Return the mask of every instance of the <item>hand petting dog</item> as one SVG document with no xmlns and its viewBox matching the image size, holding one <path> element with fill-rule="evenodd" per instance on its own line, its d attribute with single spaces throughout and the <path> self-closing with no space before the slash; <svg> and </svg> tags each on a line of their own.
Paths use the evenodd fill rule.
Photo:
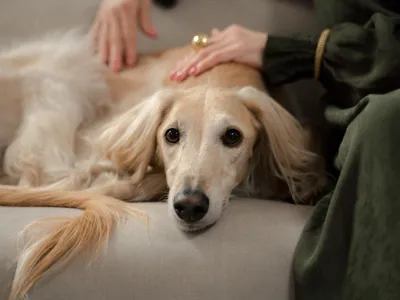
<svg viewBox="0 0 400 300">
<path fill-rule="evenodd" d="M 99 55 L 102 62 L 109 65 L 110 69 L 116 72 L 121 70 L 124 65 L 131 66 L 135 64 L 137 56 L 137 26 L 147 36 L 153 38 L 157 37 L 157 30 L 152 26 L 151 15 L 151 0 L 102 0 L 101 4 L 94 22 L 91 29 L 91 33 L 94 49 Z"/>
<path fill-rule="evenodd" d="M 91 33 L 94 49 L 99 55 L 102 62 L 109 65 L 110 69 L 116 72 L 120 71 L 124 65 L 131 67 L 135 64 L 137 55 L 137 26 L 147 36 L 153 38 L 157 37 L 157 31 L 152 24 L 151 17 L 151 0 L 103 0 L 91 29 Z M 207 47 L 191 54 L 179 62 L 169 76 L 171 80 L 182 81 L 191 76 L 196 76 L 221 63 L 232 61 L 245 64 L 255 68 L 261 68 L 262 62 L 262 53 L 267 41 L 267 33 L 250 30 L 237 25 L 232 25 L 221 31 L 213 29 Z"/>
<path fill-rule="evenodd" d="M 267 33 L 259 32 L 250 30 L 237 25 L 232 25 L 221 31 L 213 28 L 211 37 L 207 43 L 207 47 L 192 53 L 177 63 L 176 67 L 169 75 L 169 79 L 177 81 L 182 81 L 191 76 L 196 76 L 221 63 L 232 61 L 245 64 L 255 68 L 261 68 L 262 64 L 262 53 L 267 41 Z"/>
</svg>

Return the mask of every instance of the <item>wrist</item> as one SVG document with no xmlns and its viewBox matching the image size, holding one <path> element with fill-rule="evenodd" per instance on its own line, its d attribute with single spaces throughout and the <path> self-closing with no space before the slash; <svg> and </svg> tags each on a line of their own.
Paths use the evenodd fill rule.
<svg viewBox="0 0 400 300">
<path fill-rule="evenodd" d="M 263 56 L 264 50 L 266 46 L 268 38 L 268 34 L 263 32 L 258 32 L 256 37 L 254 45 L 254 49 L 253 49 L 256 56 L 254 57 L 256 57 L 254 66 L 259 69 L 262 69 L 263 65 Z"/>
<path fill-rule="evenodd" d="M 266 81 L 273 85 L 278 85 L 292 82 L 299 79 L 308 78 L 312 78 L 314 75 L 314 66 L 315 52 L 317 45 L 319 35 L 312 35 L 310 36 L 269 36 L 263 52 L 263 64 L 262 68 Z"/>
</svg>

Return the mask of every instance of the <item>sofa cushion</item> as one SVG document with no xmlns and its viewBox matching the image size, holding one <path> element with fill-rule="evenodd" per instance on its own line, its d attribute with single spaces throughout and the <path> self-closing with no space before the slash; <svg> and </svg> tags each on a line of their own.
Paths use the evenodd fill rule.
<svg viewBox="0 0 400 300">
<path fill-rule="evenodd" d="M 135 219 L 131 219 L 117 230 L 110 243 L 106 252 L 89 267 L 87 258 L 83 255 L 62 270 L 43 279 L 29 296 L 29 300 L 108 300 L 112 299 L 125 300 L 148 300 L 161 299 L 165 300 L 202 299 L 241 300 L 246 299 L 259 300 L 276 300 L 291 299 L 290 288 L 292 254 L 305 220 L 309 214 L 309 209 L 279 202 L 250 199 L 234 199 L 220 221 L 210 229 L 198 234 L 186 234 L 178 229 L 168 215 L 166 203 L 144 203 L 135 205 L 149 214 L 150 221 L 147 227 L 144 223 Z M 16 254 L 16 235 L 30 222 L 45 216 L 70 216 L 79 214 L 79 210 L 47 208 L 10 208 L 0 207 L 0 299 L 6 299 L 9 285 L 13 277 L 14 267 L 9 265 Z"/>
</svg>

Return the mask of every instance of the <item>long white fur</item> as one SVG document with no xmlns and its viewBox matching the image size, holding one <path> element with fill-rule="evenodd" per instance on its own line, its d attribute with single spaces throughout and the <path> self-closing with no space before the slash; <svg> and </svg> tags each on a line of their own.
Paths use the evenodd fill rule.
<svg viewBox="0 0 400 300">
<path fill-rule="evenodd" d="M 43 178 L 52 177 L 51 181 L 65 177 L 74 167 L 75 157 L 74 150 L 77 129 L 84 124 L 92 121 L 100 113 L 111 104 L 107 85 L 102 74 L 102 66 L 92 54 L 86 40 L 74 32 L 69 32 L 63 35 L 47 36 L 41 40 L 16 46 L 0 53 L 0 89 L 2 93 L 0 103 L 3 112 L 0 119 L 0 128 L 7 128 L 15 130 L 1 132 L 0 141 L 9 141 L 12 136 L 12 143 L 8 146 L 4 159 L 4 169 L 7 174 L 20 180 L 20 185 L 32 186 L 41 184 L 39 169 Z M 10 126 L 9 117 L 14 119 L 14 126 Z M 10 105 L 16 106 L 10 109 Z"/>
</svg>

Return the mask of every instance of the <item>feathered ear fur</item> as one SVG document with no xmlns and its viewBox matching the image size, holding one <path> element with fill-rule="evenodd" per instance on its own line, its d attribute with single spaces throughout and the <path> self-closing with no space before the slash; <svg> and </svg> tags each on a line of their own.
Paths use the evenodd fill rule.
<svg viewBox="0 0 400 300">
<path fill-rule="evenodd" d="M 298 121 L 287 111 L 269 96 L 265 93 L 258 90 L 252 87 L 245 87 L 238 90 L 239 96 L 243 99 L 243 103 L 252 113 L 261 127 L 260 137 L 254 151 L 253 159 L 250 164 L 250 168 L 248 176 L 244 184 L 245 188 L 263 197 L 275 197 L 279 198 L 291 196 L 296 203 L 310 203 L 310 197 L 314 195 L 321 187 L 324 183 L 323 165 L 320 157 L 309 150 L 308 146 L 309 142 L 306 133 L 303 129 Z"/>
<path fill-rule="evenodd" d="M 177 91 L 172 89 L 164 89 L 157 92 L 141 103 L 131 109 L 108 124 L 106 129 L 100 137 L 100 145 L 108 158 L 112 160 L 115 165 L 118 169 L 128 171 L 132 176 L 132 182 L 139 182 L 143 177 L 155 153 L 156 145 L 156 136 L 157 130 L 167 110 L 169 109 L 176 98 Z"/>
</svg>

